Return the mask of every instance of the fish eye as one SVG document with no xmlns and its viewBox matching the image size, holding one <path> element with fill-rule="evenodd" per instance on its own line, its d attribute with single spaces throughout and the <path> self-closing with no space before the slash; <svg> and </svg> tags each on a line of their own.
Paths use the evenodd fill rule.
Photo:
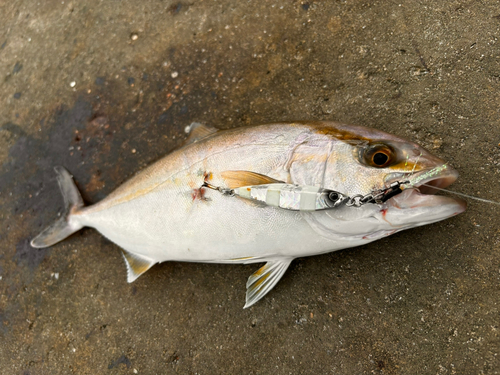
<svg viewBox="0 0 500 375">
<path fill-rule="evenodd" d="M 364 150 L 363 158 L 366 163 L 371 166 L 377 168 L 383 168 L 388 166 L 394 162 L 395 158 L 395 153 L 393 149 L 389 146 L 385 144 L 375 144 Z"/>
<path fill-rule="evenodd" d="M 381 152 L 378 152 L 373 155 L 372 159 L 375 165 L 379 166 L 385 165 L 389 158 L 385 153 Z"/>
</svg>

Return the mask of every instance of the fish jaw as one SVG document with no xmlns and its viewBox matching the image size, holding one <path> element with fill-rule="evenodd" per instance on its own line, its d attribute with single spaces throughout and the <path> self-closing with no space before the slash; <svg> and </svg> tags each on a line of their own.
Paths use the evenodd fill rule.
<svg viewBox="0 0 500 375">
<path fill-rule="evenodd" d="M 423 170 L 416 174 L 408 177 L 411 187 L 406 189 L 401 193 L 388 200 L 382 207 L 381 212 L 383 219 L 390 223 L 403 229 L 429 224 L 446 219 L 459 214 L 465 211 L 467 206 L 466 202 L 459 198 L 436 195 L 437 190 L 431 187 L 445 188 L 452 184 L 458 177 L 458 172 L 444 163 L 432 169 Z"/>
<path fill-rule="evenodd" d="M 397 196 L 392 198 L 382 206 L 381 213 L 383 219 L 396 228 L 406 229 L 429 224 L 443 220 L 459 214 L 465 211 L 467 206 L 466 202 L 461 199 L 444 196 L 424 194 L 416 189 L 407 189 Z"/>
</svg>

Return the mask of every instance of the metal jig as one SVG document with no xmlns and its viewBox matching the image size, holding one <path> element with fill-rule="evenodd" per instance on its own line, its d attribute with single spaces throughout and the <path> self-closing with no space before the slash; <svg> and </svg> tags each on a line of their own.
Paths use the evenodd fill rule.
<svg viewBox="0 0 500 375">
<path fill-rule="evenodd" d="M 392 183 L 389 187 L 373 191 L 365 195 L 358 194 L 350 197 L 336 191 L 311 187 L 288 184 L 273 184 L 250 186 L 236 189 L 224 188 L 212 185 L 205 181 L 202 187 L 218 191 L 223 195 L 228 196 L 237 196 L 241 198 L 258 200 L 267 205 L 274 206 L 285 209 L 298 211 L 313 211 L 336 208 L 343 204 L 348 207 L 360 207 L 366 204 L 381 204 L 403 191 L 404 185 L 409 183 L 409 181 L 397 181 Z M 268 191 L 274 191 L 273 195 L 275 199 L 270 199 L 266 196 Z M 305 198 L 312 193 L 316 200 L 315 203 L 310 201 L 310 198 Z M 281 194 L 285 194 L 283 203 L 280 199 Z M 301 204 L 302 199 L 309 201 L 307 204 Z M 251 191 L 255 191 L 253 197 Z M 304 197 L 299 198 L 305 193 Z"/>
</svg>

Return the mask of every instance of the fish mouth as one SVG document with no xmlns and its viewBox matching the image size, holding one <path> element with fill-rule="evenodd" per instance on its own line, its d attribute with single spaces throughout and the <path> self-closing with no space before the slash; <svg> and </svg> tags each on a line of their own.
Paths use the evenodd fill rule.
<svg viewBox="0 0 500 375">
<path fill-rule="evenodd" d="M 422 170 L 417 173 L 407 177 L 410 185 L 418 189 L 423 194 L 431 195 L 436 193 L 439 189 L 443 189 L 455 182 L 458 177 L 458 171 L 444 164 L 435 168 Z M 438 189 L 433 189 L 434 186 Z"/>
<path fill-rule="evenodd" d="M 467 205 L 465 201 L 459 198 L 439 195 L 435 195 L 439 190 L 446 188 L 458 179 L 458 172 L 445 164 L 434 168 L 427 169 L 411 174 L 401 174 L 392 178 L 386 182 L 403 181 L 409 181 L 409 183 L 403 185 L 404 188 L 402 192 L 388 200 L 383 208 L 387 209 L 391 207 L 402 209 L 414 209 L 427 207 L 431 208 L 440 206 L 442 208 L 446 207 L 451 212 L 450 217 L 465 211 Z"/>
</svg>

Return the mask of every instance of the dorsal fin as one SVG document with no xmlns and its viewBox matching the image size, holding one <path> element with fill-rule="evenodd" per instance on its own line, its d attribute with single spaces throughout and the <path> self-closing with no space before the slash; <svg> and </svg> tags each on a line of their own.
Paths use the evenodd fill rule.
<svg viewBox="0 0 500 375">
<path fill-rule="evenodd" d="M 247 171 L 225 171 L 221 173 L 221 176 L 225 181 L 227 185 L 230 189 L 234 189 L 245 186 L 251 186 L 268 184 L 279 183 L 283 183 L 283 182 L 261 174 L 253 172 Z"/>
<path fill-rule="evenodd" d="M 217 132 L 218 129 L 200 123 L 194 122 L 186 130 L 190 133 L 184 143 L 186 145 L 197 142 Z"/>
<path fill-rule="evenodd" d="M 150 259 L 141 255 L 134 254 L 122 249 L 122 253 L 127 267 L 127 281 L 130 283 L 134 281 L 142 274 L 152 267 L 157 262 Z"/>
</svg>

